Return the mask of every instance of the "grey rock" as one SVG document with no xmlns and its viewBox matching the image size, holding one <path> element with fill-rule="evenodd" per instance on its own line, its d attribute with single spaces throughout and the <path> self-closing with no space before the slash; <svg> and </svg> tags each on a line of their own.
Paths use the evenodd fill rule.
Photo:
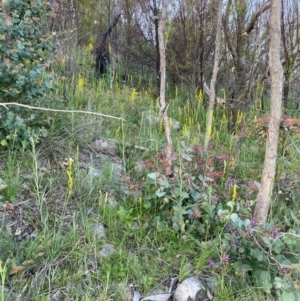
<svg viewBox="0 0 300 301">
<path fill-rule="evenodd" d="M 104 225 L 100 224 L 94 227 L 94 233 L 95 237 L 101 240 L 105 240 L 107 237 L 106 233 L 106 229 L 105 229 Z"/>
<path fill-rule="evenodd" d="M 117 155 L 119 151 L 119 148 L 117 142 L 110 139 L 104 138 L 105 137 L 100 137 L 100 138 L 93 141 L 90 145 L 91 149 L 92 149 L 96 152 L 100 152 L 106 154 L 113 155 Z"/>
<path fill-rule="evenodd" d="M 0 177 L 0 191 L 4 190 L 7 186 L 7 185 Z"/>
<path fill-rule="evenodd" d="M 180 126 L 180 122 L 173 118 L 169 118 L 169 123 L 172 130 L 177 131 L 179 130 L 181 125 Z"/>
<path fill-rule="evenodd" d="M 208 301 L 209 299 L 207 295 L 207 291 L 205 286 L 204 283 L 197 278 L 195 277 L 189 277 L 177 286 L 177 288 L 174 294 L 174 301 L 203 301 L 207 300 Z"/>
<path fill-rule="evenodd" d="M 106 258 L 111 256 L 117 252 L 115 248 L 110 244 L 107 244 L 103 245 L 103 246 L 99 252 L 99 255 L 102 257 Z"/>
<path fill-rule="evenodd" d="M 148 170 L 144 161 L 139 161 L 135 163 L 134 170 L 136 174 L 140 175 L 145 174 Z"/>
<path fill-rule="evenodd" d="M 2 300 L 5 301 L 3 300 L 8 301 L 12 301 L 12 300 L 14 301 L 21 300 L 19 296 L 11 291 L 6 287 L 2 287 L 4 286 L 0 285 L 0 297 L 3 292 L 4 299 Z"/>
</svg>

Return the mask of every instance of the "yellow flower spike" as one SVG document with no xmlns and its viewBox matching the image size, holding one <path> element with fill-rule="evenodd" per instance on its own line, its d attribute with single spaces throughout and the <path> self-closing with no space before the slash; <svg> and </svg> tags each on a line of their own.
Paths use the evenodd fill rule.
<svg viewBox="0 0 300 301">
<path fill-rule="evenodd" d="M 89 43 L 86 48 L 88 52 L 89 50 L 89 52 L 93 51 L 94 47 L 92 43 Z"/>
<path fill-rule="evenodd" d="M 227 169 L 227 162 L 228 161 L 224 160 L 224 164 L 223 173 L 223 178 L 225 176 Z"/>
<path fill-rule="evenodd" d="M 233 189 L 232 198 L 232 202 L 235 202 L 237 194 L 237 186 L 238 185 L 234 184 Z"/>
<path fill-rule="evenodd" d="M 237 120 L 237 124 L 240 124 L 242 120 L 243 116 L 243 112 L 239 110 L 238 113 Z"/>
<path fill-rule="evenodd" d="M 177 99 L 178 95 L 178 87 L 176 85 L 175 90 L 175 96 Z"/>
<path fill-rule="evenodd" d="M 173 127 L 173 121 L 170 117 L 169 119 L 169 125 L 172 130 Z"/>
<path fill-rule="evenodd" d="M 131 100 L 132 102 L 135 101 L 136 97 L 136 89 L 133 89 L 131 95 Z"/>
<path fill-rule="evenodd" d="M 200 90 L 197 96 L 197 100 L 199 104 L 202 104 L 203 100 L 203 92 L 204 91 Z"/>
<path fill-rule="evenodd" d="M 189 133 L 189 129 L 188 129 L 187 125 L 183 125 L 182 132 L 183 130 L 183 134 L 185 134 L 185 135 Z"/>
<path fill-rule="evenodd" d="M 85 80 L 80 74 L 79 77 L 77 84 L 77 91 L 80 92 L 81 92 L 85 84 Z"/>
<path fill-rule="evenodd" d="M 235 166 L 236 165 L 234 157 L 232 157 L 230 161 L 230 167 L 233 169 Z"/>
<path fill-rule="evenodd" d="M 222 117 L 222 121 L 225 121 L 226 123 L 227 119 L 225 107 L 223 110 Z"/>
<path fill-rule="evenodd" d="M 106 191 L 104 202 L 105 206 L 106 205 L 108 201 L 108 193 Z"/>
<path fill-rule="evenodd" d="M 115 133 L 117 139 L 118 138 L 120 137 L 121 127 L 119 126 L 116 131 L 116 135 Z"/>
<path fill-rule="evenodd" d="M 72 158 L 69 157 L 67 163 L 67 172 L 68 182 L 67 193 L 68 197 L 70 197 L 72 193 L 73 189 L 73 170 L 72 165 L 73 167 L 73 162 L 74 162 Z"/>
</svg>

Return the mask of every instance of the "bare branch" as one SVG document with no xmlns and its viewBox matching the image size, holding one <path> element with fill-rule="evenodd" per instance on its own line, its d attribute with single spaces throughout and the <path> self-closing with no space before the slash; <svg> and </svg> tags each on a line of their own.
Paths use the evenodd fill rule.
<svg viewBox="0 0 300 301">
<path fill-rule="evenodd" d="M 103 117 L 115 119 L 125 121 L 127 121 L 120 117 L 117 117 L 94 112 L 78 110 L 67 110 L 53 109 L 41 107 L 36 107 L 28 105 L 18 103 L 14 102 L 11 102 L 7 103 L 0 103 L 0 106 L 2 106 L 8 109 L 7 106 L 15 106 L 22 107 L 30 109 L 44 111 L 51 112 L 70 113 L 77 113 L 93 115 L 101 116 Z"/>
<path fill-rule="evenodd" d="M 246 34 L 249 34 L 254 28 L 255 24 L 257 20 L 263 12 L 264 12 L 269 9 L 270 9 L 271 5 L 271 1 L 270 0 L 263 4 L 262 6 L 252 17 L 250 22 L 245 31 Z"/>
</svg>

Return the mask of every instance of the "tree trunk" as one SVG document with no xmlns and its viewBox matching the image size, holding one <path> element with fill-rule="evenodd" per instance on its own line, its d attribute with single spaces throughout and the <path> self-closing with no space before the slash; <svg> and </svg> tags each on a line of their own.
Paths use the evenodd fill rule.
<svg viewBox="0 0 300 301">
<path fill-rule="evenodd" d="M 214 64 L 212 77 L 210 85 L 210 93 L 209 97 L 210 97 L 208 110 L 207 114 L 206 125 L 206 130 L 204 146 L 205 152 L 208 148 L 211 137 L 212 127 L 213 114 L 213 110 L 214 108 L 216 95 L 215 90 L 216 81 L 219 67 L 220 53 L 221 28 L 222 24 L 222 0 L 219 0 L 218 11 L 217 29 L 216 34 L 215 47 Z"/>
<path fill-rule="evenodd" d="M 172 141 L 170 132 L 169 119 L 167 113 L 167 106 L 165 100 L 166 71 L 165 48 L 163 32 L 165 27 L 166 17 L 166 0 L 162 0 L 162 7 L 161 16 L 159 21 L 158 32 L 158 36 L 160 60 L 160 106 L 159 119 L 163 121 L 166 140 L 167 143 L 165 155 L 166 157 L 166 173 L 168 176 L 172 175 Z"/>
<path fill-rule="evenodd" d="M 279 136 L 279 132 L 282 109 L 281 110 L 282 102 L 283 78 L 283 70 L 280 58 L 281 28 L 280 24 L 281 4 L 281 0 L 272 0 L 270 20 L 270 35 L 269 56 L 269 60 L 271 79 L 271 102 L 269 126 L 266 144 L 266 152 L 265 156 L 260 189 L 257 198 L 257 202 L 254 211 L 253 219 L 255 224 L 264 225 L 267 219 L 271 201 L 271 197 L 276 168 L 277 154 Z"/>
<path fill-rule="evenodd" d="M 159 10 L 157 6 L 156 0 L 154 0 L 153 4 L 154 4 L 153 12 L 154 16 L 155 31 L 156 49 L 156 65 L 157 83 L 157 88 L 159 92 L 160 90 L 161 78 L 161 72 L 160 63 L 161 59 L 160 57 L 160 53 L 159 36 Z"/>
</svg>

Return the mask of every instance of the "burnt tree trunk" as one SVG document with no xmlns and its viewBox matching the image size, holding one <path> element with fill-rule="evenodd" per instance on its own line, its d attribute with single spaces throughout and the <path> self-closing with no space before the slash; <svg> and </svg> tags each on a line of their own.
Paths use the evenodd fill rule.
<svg viewBox="0 0 300 301">
<path fill-rule="evenodd" d="M 116 25 L 121 15 L 122 14 L 120 14 L 115 17 L 113 22 L 112 23 L 108 28 L 100 37 L 96 43 L 94 52 L 96 56 L 95 73 L 96 76 L 100 76 L 106 73 L 107 71 L 108 64 L 110 63 L 110 59 L 109 52 L 106 47 L 105 42 L 108 36 L 109 36 L 113 29 Z"/>
</svg>

